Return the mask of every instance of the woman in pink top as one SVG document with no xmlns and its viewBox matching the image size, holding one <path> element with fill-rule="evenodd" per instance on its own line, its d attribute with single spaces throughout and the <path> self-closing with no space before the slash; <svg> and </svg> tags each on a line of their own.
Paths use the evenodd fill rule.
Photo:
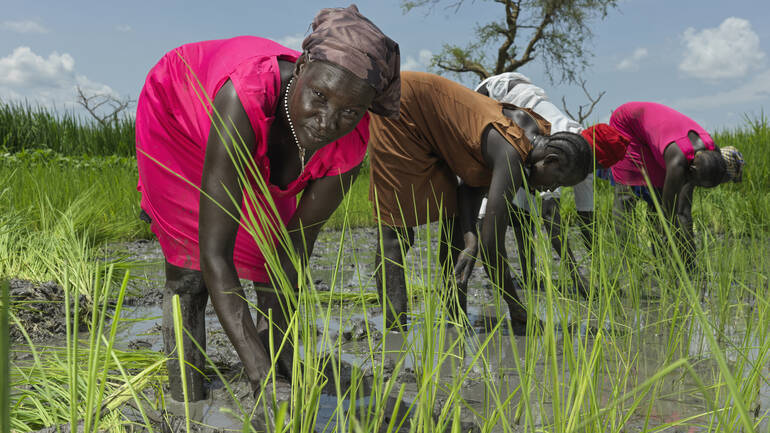
<svg viewBox="0 0 770 433">
<path fill-rule="evenodd" d="M 677 236 L 680 241 L 680 250 L 689 268 L 693 267 L 695 247 L 691 213 L 692 195 L 695 186 L 710 188 L 731 179 L 727 175 L 726 164 L 708 132 L 687 116 L 661 104 L 646 102 L 629 102 L 618 107 L 611 116 L 610 125 L 630 139 L 624 159 L 612 167 L 612 179 L 616 182 L 614 212 L 618 219 L 618 227 L 623 228 L 623 219 L 637 201 L 633 189 L 640 191 L 649 179 L 650 193 L 656 195 L 666 215 L 677 229 Z M 653 204 L 650 198 L 647 203 Z"/>
<path fill-rule="evenodd" d="M 236 216 L 258 205 L 288 228 L 293 248 L 306 263 L 321 226 L 339 204 L 365 154 L 369 135 L 367 110 L 384 115 L 397 115 L 400 90 L 398 45 L 358 12 L 354 5 L 343 9 L 322 9 L 313 21 L 313 32 L 304 40 L 302 54 L 260 37 L 244 37 L 187 44 L 167 53 L 149 73 L 138 101 L 136 131 L 141 206 L 161 244 L 166 261 L 166 282 L 163 305 L 163 333 L 165 350 L 171 354 L 174 349 L 171 298 L 179 293 L 184 326 L 205 349 L 204 311 L 209 294 L 219 320 L 238 353 L 253 388 L 258 389 L 271 367 L 267 325 L 258 329 L 251 317 L 239 278 L 270 286 L 265 260 L 253 238 L 240 227 Z M 244 199 L 238 170 L 245 168 L 230 155 L 239 151 L 250 157 L 249 165 L 256 169 L 267 184 L 278 215 L 274 215 L 258 196 L 256 204 Z M 280 340 L 287 323 L 282 306 L 290 305 L 272 289 L 258 293 L 261 311 L 272 309 L 274 335 Z M 195 401 L 204 398 L 203 377 L 193 368 L 187 368 L 188 398 Z M 168 368 L 173 399 L 183 399 L 178 363 L 169 360 Z M 205 358 L 190 341 L 185 341 L 185 360 L 202 372 Z M 276 244 L 283 272 L 295 285 L 298 278 L 286 252 Z M 282 351 L 277 371 L 285 376 L 291 372 L 291 349 Z"/>
</svg>

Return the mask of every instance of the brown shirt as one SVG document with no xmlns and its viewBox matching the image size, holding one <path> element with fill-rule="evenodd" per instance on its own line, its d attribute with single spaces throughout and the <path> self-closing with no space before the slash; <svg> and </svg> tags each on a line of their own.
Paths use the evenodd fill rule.
<svg viewBox="0 0 770 433">
<path fill-rule="evenodd" d="M 491 180 L 491 171 L 485 162 L 481 150 L 482 137 L 487 127 L 492 126 L 512 144 L 524 162 L 532 148 L 523 130 L 503 113 L 504 105 L 448 79 L 433 74 L 405 71 L 402 75 L 400 114 L 398 118 L 387 118 L 374 115 L 370 124 L 370 139 L 369 148 L 371 164 L 370 198 L 379 208 L 380 217 L 384 223 L 400 226 L 412 226 L 436 220 L 441 213 L 453 215 L 456 209 L 456 175 L 470 186 L 488 186 Z M 542 134 L 550 133 L 550 124 L 534 112 L 526 110 L 535 118 Z"/>
</svg>

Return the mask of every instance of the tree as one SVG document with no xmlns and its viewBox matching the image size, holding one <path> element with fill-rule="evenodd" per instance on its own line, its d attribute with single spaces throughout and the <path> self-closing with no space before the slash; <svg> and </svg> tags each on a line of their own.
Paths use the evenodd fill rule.
<svg viewBox="0 0 770 433">
<path fill-rule="evenodd" d="M 579 74 L 587 67 L 590 53 L 587 44 L 594 37 L 588 22 L 596 18 L 604 19 L 609 9 L 617 6 L 618 0 L 484 0 L 493 2 L 503 7 L 504 13 L 502 20 L 476 26 L 477 39 L 464 47 L 445 43 L 441 52 L 433 57 L 431 65 L 441 70 L 460 74 L 473 73 L 481 80 L 505 72 L 512 72 L 538 58 L 544 63 L 549 79 L 577 83 Z M 419 7 L 432 8 L 443 0 L 402 0 L 402 7 L 406 12 Z M 458 10 L 466 0 L 452 0 L 449 6 Z M 491 46 L 497 49 L 490 53 Z"/>
<path fill-rule="evenodd" d="M 76 87 L 77 93 L 77 97 L 76 102 L 80 105 L 101 125 L 105 127 L 117 125 L 119 119 L 124 113 L 135 101 L 129 97 L 122 98 L 106 93 L 86 93 L 79 85 Z"/>
<path fill-rule="evenodd" d="M 575 120 L 582 125 L 586 125 L 586 121 L 589 117 L 600 100 L 607 91 L 601 91 L 597 97 L 592 97 L 586 88 L 586 81 L 581 79 L 580 84 L 582 89 L 589 101 L 589 103 L 578 106 L 577 116 L 572 114 L 567 107 L 566 99 L 562 95 L 562 106 L 566 115 Z"/>
</svg>

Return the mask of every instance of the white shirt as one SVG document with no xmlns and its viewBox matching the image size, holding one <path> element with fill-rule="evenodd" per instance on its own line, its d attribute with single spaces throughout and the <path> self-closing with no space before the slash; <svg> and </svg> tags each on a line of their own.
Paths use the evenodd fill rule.
<svg viewBox="0 0 770 433">
<path fill-rule="evenodd" d="M 508 72 L 485 79 L 476 88 L 477 92 L 482 86 L 486 86 L 489 95 L 492 99 L 532 110 L 551 123 L 551 133 L 566 131 L 576 133 L 580 133 L 583 129 L 579 123 L 568 117 L 549 101 L 543 89 L 533 85 L 529 78 L 520 73 Z M 590 173 L 585 179 L 573 187 L 577 211 L 593 211 L 594 206 L 593 191 L 593 173 Z M 531 203 L 536 199 L 523 188 L 519 188 L 513 202 L 517 207 L 532 212 Z M 560 198 L 560 187 L 553 191 L 547 191 L 540 194 L 541 198 Z M 509 83 L 514 83 L 512 87 L 509 91 Z"/>
</svg>

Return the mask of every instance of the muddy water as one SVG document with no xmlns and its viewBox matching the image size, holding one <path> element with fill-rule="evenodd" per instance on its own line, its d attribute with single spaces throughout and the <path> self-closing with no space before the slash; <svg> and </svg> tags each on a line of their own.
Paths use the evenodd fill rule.
<svg viewBox="0 0 770 433">
<path fill-rule="evenodd" d="M 525 365 L 527 338 L 507 336 L 503 331 L 492 336 L 491 343 L 481 348 L 495 322 L 494 297 L 479 265 L 469 285 L 469 318 L 474 330 L 459 334 L 453 327 L 438 335 L 444 336 L 444 350 L 426 346 L 420 328 L 426 326 L 419 307 L 412 314 L 409 334 L 383 333 L 381 311 L 373 304 L 363 311 L 360 306 L 343 305 L 336 307 L 328 324 L 328 335 L 318 337 L 317 346 L 322 348 L 339 338 L 343 362 L 357 367 L 370 376 L 367 383 L 374 381 L 374 374 L 397 375 L 397 385 L 404 387 L 403 404 L 408 405 L 418 397 L 418 383 L 430 374 L 446 387 L 459 383 L 459 394 L 466 404 L 461 409 L 463 431 L 474 430 L 494 413 L 496 396 L 503 400 L 516 392 L 515 403 L 522 397 L 517 366 Z M 702 329 L 696 325 L 692 326 L 690 345 L 673 356 L 667 345 L 666 330 L 647 325 L 660 319 L 651 315 L 645 315 L 630 322 L 634 338 L 618 338 L 629 346 L 603 349 L 603 366 L 613 366 L 597 375 L 599 395 L 594 396 L 601 407 L 618 398 L 612 391 L 630 392 L 663 366 L 683 355 L 691 359 L 700 378 L 709 384 L 718 371 L 710 357 Z M 161 350 L 160 327 L 160 289 L 163 283 L 162 254 L 154 241 L 120 245 L 137 262 L 131 287 L 133 295 L 122 313 L 123 325 L 118 335 L 119 348 Z M 346 234 L 342 256 L 338 257 L 340 232 L 324 231 L 319 237 L 311 262 L 313 280 L 318 291 L 333 289 L 337 292 L 375 291 L 372 273 L 376 234 L 374 229 L 357 229 Z M 526 413 L 518 417 L 514 411 L 516 404 L 508 404 L 500 417 L 517 431 L 524 431 L 525 418 L 536 427 L 553 422 L 551 405 L 557 391 L 566 392 L 571 370 L 565 360 L 592 350 L 596 331 L 619 332 L 607 323 L 598 324 L 578 319 L 568 328 L 577 338 L 566 339 L 559 330 L 554 350 L 561 374 L 560 385 L 554 386 L 547 377 L 548 368 L 540 356 L 532 369 L 534 375 L 525 387 L 533 404 Z M 707 419 L 697 417 L 706 407 L 693 378 L 681 373 L 660 382 L 654 403 L 647 400 L 625 421 L 626 431 L 636 431 L 693 417 L 695 422 L 706 423 Z M 209 304 L 206 317 L 209 355 L 219 368 L 235 381 L 236 393 L 248 393 L 245 381 L 238 382 L 240 363 Z M 240 430 L 239 421 L 221 410 L 234 408 L 221 383 L 216 379 L 211 386 L 210 399 L 193 406 L 195 418 L 215 431 Z M 408 257 L 416 279 L 428 275 L 429 257 L 436 248 L 435 243 L 420 238 Z M 337 422 L 335 412 L 339 404 L 337 397 L 325 393 L 321 398 L 317 424 L 318 432 Z M 760 388 L 755 408 L 761 416 L 770 408 L 770 389 L 765 381 Z M 430 371 L 438 356 L 459 339 L 454 356 L 441 363 L 438 371 Z M 729 325 L 722 338 L 729 340 L 726 345 L 741 343 L 745 333 Z M 447 392 L 436 388 L 433 412 L 438 413 L 447 401 Z M 386 355 L 381 359 L 371 359 L 369 341 L 375 345 L 376 353 Z M 367 396 L 354 401 L 358 407 L 370 404 Z M 474 357 L 481 352 L 486 364 L 473 363 Z M 561 315 L 555 311 L 556 329 L 561 330 Z M 700 431 L 689 425 L 673 431 Z M 624 404 L 618 412 L 624 416 L 630 404 Z M 537 314 L 545 321 L 546 310 L 542 308 Z M 372 340 L 367 340 L 366 325 L 372 332 Z M 352 403 L 346 399 L 341 404 L 346 409 Z M 513 240 L 509 239 L 509 251 L 514 251 Z M 765 367 L 765 377 L 770 377 L 770 371 Z M 545 342 L 538 341 L 542 348 L 546 350 Z M 247 290 L 254 303 L 253 291 Z M 630 359 L 628 354 L 641 354 Z"/>
</svg>

